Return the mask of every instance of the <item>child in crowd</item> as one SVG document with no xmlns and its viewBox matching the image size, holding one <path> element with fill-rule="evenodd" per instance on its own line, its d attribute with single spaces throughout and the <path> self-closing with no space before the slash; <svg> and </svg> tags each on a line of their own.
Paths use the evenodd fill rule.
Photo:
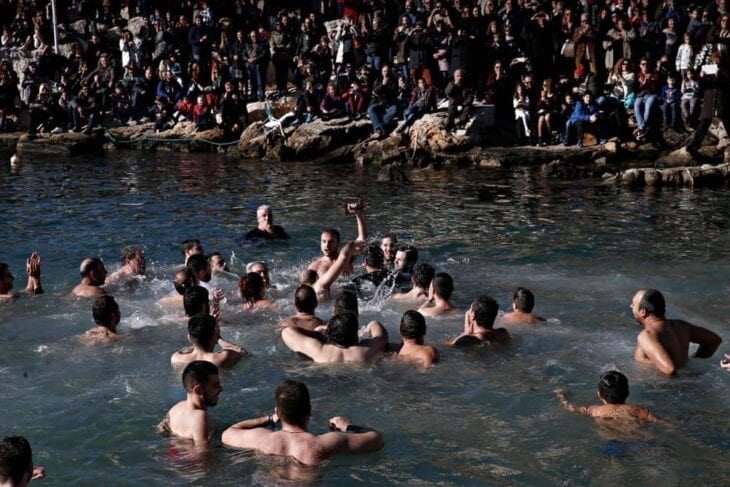
<svg viewBox="0 0 730 487">
<path fill-rule="evenodd" d="M 175 118 L 178 121 L 191 121 L 193 118 L 194 109 L 195 105 L 190 99 L 189 95 L 185 94 L 178 103 L 176 107 L 176 111 Z"/>
<path fill-rule="evenodd" d="M 196 103 L 193 108 L 193 121 L 195 125 L 195 129 L 199 131 L 207 129 L 210 123 L 209 118 L 209 107 L 205 100 L 205 97 L 202 95 L 198 95 Z"/>
<path fill-rule="evenodd" d="M 682 79 L 684 79 L 687 71 L 691 70 L 694 59 L 694 54 L 691 42 L 691 37 L 690 33 L 684 33 L 684 42 L 679 46 L 676 57 L 675 63 L 676 71 L 680 73 Z"/>
<path fill-rule="evenodd" d="M 682 94 L 680 103 L 683 122 L 686 127 L 690 126 L 692 121 L 696 105 L 699 98 L 699 84 L 695 78 L 694 71 L 690 69 L 687 69 L 681 85 L 681 90 Z"/>
<path fill-rule="evenodd" d="M 681 130 L 681 123 L 680 109 L 682 93 L 680 89 L 676 84 L 676 77 L 672 74 L 667 77 L 666 83 L 662 88 L 661 94 L 663 115 L 665 126 L 671 127 L 677 131 Z"/>
</svg>

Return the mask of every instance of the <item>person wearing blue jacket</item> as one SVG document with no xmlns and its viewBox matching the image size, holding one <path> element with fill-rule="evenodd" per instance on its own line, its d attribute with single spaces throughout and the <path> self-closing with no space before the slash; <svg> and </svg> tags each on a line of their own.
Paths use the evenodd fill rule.
<svg viewBox="0 0 730 487">
<path fill-rule="evenodd" d="M 661 94 L 664 123 L 667 126 L 679 131 L 681 130 L 681 114 L 680 110 L 682 93 L 679 87 L 676 83 L 676 79 L 674 75 L 670 75 L 667 79 L 666 84 L 662 87 Z"/>
<path fill-rule="evenodd" d="M 593 100 L 593 96 L 590 91 L 586 91 L 582 98 L 577 101 L 569 120 L 567 128 L 566 141 L 570 140 L 570 134 L 574 129 L 577 140 L 577 147 L 583 147 L 583 136 L 585 131 L 595 133 L 600 145 L 607 141 L 602 137 L 601 123 L 602 125 L 598 104 Z"/>
</svg>

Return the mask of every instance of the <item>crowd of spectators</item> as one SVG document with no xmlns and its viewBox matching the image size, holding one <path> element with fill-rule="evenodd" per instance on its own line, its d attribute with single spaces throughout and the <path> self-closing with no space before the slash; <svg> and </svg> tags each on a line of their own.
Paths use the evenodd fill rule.
<svg viewBox="0 0 730 487">
<path fill-rule="evenodd" d="M 228 0 L 60 0 L 56 2 L 62 49 L 54 54 L 50 2 L 43 0 L 0 1 L 0 18 L 4 24 L 0 43 L 0 131 L 16 130 L 19 110 L 30 111 L 29 131 L 93 130 L 94 126 L 155 121 L 155 130 L 164 130 L 186 119 L 200 130 L 218 126 L 235 136 L 247 125 L 246 103 L 297 92 L 294 125 L 320 118 L 369 117 L 377 135 L 406 130 L 417 118 L 448 99 L 449 115 L 446 130 L 466 125 L 471 105 L 482 102 L 494 106 L 495 123 L 514 128 L 518 142 L 544 145 L 558 143 L 581 144 L 584 131 L 593 132 L 600 143 L 611 136 L 660 139 L 663 124 L 682 132 L 697 124 L 702 78 L 727 75 L 704 68 L 727 58 L 730 31 L 726 0 L 708 0 L 707 4 L 688 4 L 670 0 L 325 0 L 278 1 Z M 21 73 L 13 67 L 29 59 Z"/>
</svg>

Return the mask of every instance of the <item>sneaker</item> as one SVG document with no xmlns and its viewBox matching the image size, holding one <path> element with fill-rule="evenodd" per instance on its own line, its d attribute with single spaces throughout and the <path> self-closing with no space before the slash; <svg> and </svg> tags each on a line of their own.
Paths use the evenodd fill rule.
<svg viewBox="0 0 730 487">
<path fill-rule="evenodd" d="M 580 140 L 576 143 L 576 148 L 583 148 L 583 142 L 584 141 Z"/>
<path fill-rule="evenodd" d="M 601 138 L 598 140 L 598 144 L 601 145 L 603 145 L 607 143 L 607 139 L 603 138 Z"/>
<path fill-rule="evenodd" d="M 141 118 L 140 118 L 139 122 L 142 123 L 146 123 L 150 121 L 150 118 L 145 116 Z"/>
<path fill-rule="evenodd" d="M 305 123 L 310 123 L 312 122 L 314 118 L 312 114 L 310 113 L 308 113 L 305 120 Z"/>
<path fill-rule="evenodd" d="M 50 133 L 53 134 L 57 134 L 62 133 L 65 131 L 59 126 L 57 126 L 53 129 L 52 129 Z"/>
</svg>

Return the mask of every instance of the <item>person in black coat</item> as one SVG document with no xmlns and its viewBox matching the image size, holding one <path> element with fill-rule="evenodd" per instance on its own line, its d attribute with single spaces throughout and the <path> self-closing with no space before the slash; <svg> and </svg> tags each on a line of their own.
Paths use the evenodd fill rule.
<svg viewBox="0 0 730 487">
<path fill-rule="evenodd" d="M 722 55 L 718 52 L 713 52 L 710 57 L 711 61 L 710 66 L 716 65 L 717 72 L 712 74 L 713 68 L 703 67 L 700 76 L 700 87 L 703 103 L 697 128 L 688 142 L 686 148 L 694 159 L 698 158 L 697 151 L 706 135 L 713 119 L 716 115 L 720 119 L 727 133 L 730 133 L 730 112 L 728 92 L 730 88 L 730 68 L 727 54 Z"/>
</svg>

